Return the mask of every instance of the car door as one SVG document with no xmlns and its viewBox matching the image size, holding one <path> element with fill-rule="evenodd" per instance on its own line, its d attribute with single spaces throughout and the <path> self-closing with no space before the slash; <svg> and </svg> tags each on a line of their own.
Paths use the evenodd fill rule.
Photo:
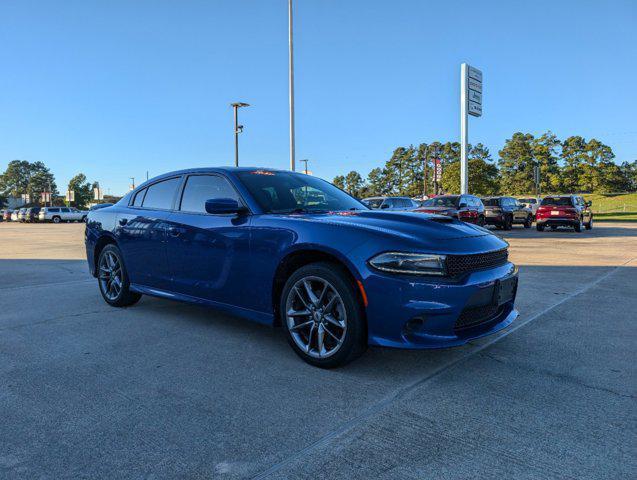
<svg viewBox="0 0 637 480">
<path fill-rule="evenodd" d="M 181 181 L 181 176 L 177 176 L 166 179 L 162 179 L 139 191 L 132 197 L 131 202 L 124 212 L 118 214 L 116 233 L 117 238 L 124 257 L 131 283 L 164 290 L 168 290 L 170 286 L 170 272 L 168 267 L 166 251 L 166 239 L 167 221 L 174 204 Z"/>
<path fill-rule="evenodd" d="M 517 199 L 513 198 L 509 198 L 509 202 L 511 203 L 512 207 L 514 222 L 522 223 L 525 221 L 528 214 L 527 210 L 521 205 Z"/>
<path fill-rule="evenodd" d="M 250 214 L 207 214 L 205 208 L 206 199 L 230 198 L 238 201 L 240 205 L 245 205 L 236 190 L 226 177 L 218 174 L 193 174 L 188 176 L 183 186 L 181 196 L 175 211 L 169 216 L 168 237 L 168 259 L 171 272 L 171 287 L 175 292 L 216 302 L 232 305 L 245 304 L 246 286 L 248 282 L 251 269 L 250 258 Z"/>
</svg>

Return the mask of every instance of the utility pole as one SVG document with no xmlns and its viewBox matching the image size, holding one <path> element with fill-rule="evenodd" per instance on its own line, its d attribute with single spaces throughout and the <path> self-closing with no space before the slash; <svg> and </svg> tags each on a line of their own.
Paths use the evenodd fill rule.
<svg viewBox="0 0 637 480">
<path fill-rule="evenodd" d="M 428 149 L 428 145 L 427 147 L 426 145 L 425 150 L 423 165 L 423 198 L 428 195 L 427 194 L 427 163 Z"/>
<path fill-rule="evenodd" d="M 132 183 L 131 190 L 134 190 L 135 188 L 135 177 L 128 177 L 131 179 Z"/>
<path fill-rule="evenodd" d="M 236 102 L 231 104 L 233 108 L 234 112 L 234 127 L 235 149 L 235 167 L 239 167 L 239 145 L 238 136 L 243 130 L 243 125 L 238 125 L 238 109 L 244 107 L 250 106 L 249 104 L 241 102 Z"/>
<path fill-rule="evenodd" d="M 289 32 L 289 111 L 289 123 L 290 145 L 290 170 L 295 172 L 295 129 L 294 106 L 294 77 L 293 54 L 293 11 L 292 0 L 288 0 Z"/>
<path fill-rule="evenodd" d="M 308 159 L 302 159 L 301 162 L 304 162 L 305 165 L 304 172 L 307 176 L 308 172 Z"/>
</svg>

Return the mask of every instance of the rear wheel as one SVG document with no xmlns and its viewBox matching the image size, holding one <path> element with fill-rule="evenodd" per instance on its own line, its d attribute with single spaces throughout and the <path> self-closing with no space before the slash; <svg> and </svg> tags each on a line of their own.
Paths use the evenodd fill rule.
<svg viewBox="0 0 637 480">
<path fill-rule="evenodd" d="M 55 216 L 52 218 L 52 222 L 57 224 L 61 222 L 61 218 L 59 216 Z"/>
<path fill-rule="evenodd" d="M 578 223 L 575 224 L 574 227 L 575 232 L 581 232 L 583 225 L 581 217 L 578 222 Z"/>
<path fill-rule="evenodd" d="M 537 231 L 541 231 L 540 232 L 544 231 L 545 226 L 541 224 L 536 224 L 536 227 Z"/>
<path fill-rule="evenodd" d="M 482 227 L 486 226 L 485 225 L 485 217 L 483 216 L 479 216 L 477 224 Z"/>
<path fill-rule="evenodd" d="M 290 276 L 283 289 L 279 307 L 282 323 L 289 342 L 293 349 L 303 360 L 312 365 L 323 368 L 332 368 L 344 365 L 361 355 L 366 349 L 366 333 L 363 308 L 350 278 L 344 268 L 334 263 L 318 262 L 301 267 Z"/>
<path fill-rule="evenodd" d="M 505 220 L 503 228 L 505 229 L 503 230 L 511 230 L 513 225 L 513 221 L 512 216 L 507 216 Z"/>
<path fill-rule="evenodd" d="M 133 305 L 141 298 L 140 294 L 130 291 L 130 285 L 127 273 L 120 250 L 116 245 L 109 244 L 100 252 L 98 263 L 98 282 L 101 294 L 106 302 L 112 306 L 119 307 L 123 307 Z"/>
<path fill-rule="evenodd" d="M 531 228 L 532 224 L 532 216 L 530 215 L 528 215 L 524 223 L 524 228 Z"/>
</svg>

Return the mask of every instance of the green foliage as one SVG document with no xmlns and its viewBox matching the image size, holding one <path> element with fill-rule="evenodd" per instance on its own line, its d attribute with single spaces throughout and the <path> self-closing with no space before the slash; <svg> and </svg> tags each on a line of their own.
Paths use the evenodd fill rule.
<svg viewBox="0 0 637 480">
<path fill-rule="evenodd" d="M 43 162 L 37 161 L 32 163 L 25 160 L 12 160 L 8 165 L 6 170 L 0 177 L 0 193 L 4 196 L 11 196 L 18 197 L 23 194 L 29 194 L 32 203 L 38 202 L 42 192 L 51 188 L 54 194 L 58 191 L 53 175 Z"/>
<path fill-rule="evenodd" d="M 87 182 L 86 176 L 82 173 L 79 173 L 69 181 L 68 190 L 75 192 L 74 197 L 75 198 L 74 203 L 77 208 L 86 208 L 93 198 L 93 194 L 91 186 L 91 183 Z"/>
<path fill-rule="evenodd" d="M 469 167 L 469 184 L 471 193 L 477 195 L 494 195 L 499 192 L 498 169 L 493 163 L 490 163 L 481 158 L 475 158 L 468 161 Z M 442 184 L 443 192 L 451 194 L 456 194 L 460 193 L 460 162 L 454 162 L 448 166 L 443 171 Z"/>
</svg>

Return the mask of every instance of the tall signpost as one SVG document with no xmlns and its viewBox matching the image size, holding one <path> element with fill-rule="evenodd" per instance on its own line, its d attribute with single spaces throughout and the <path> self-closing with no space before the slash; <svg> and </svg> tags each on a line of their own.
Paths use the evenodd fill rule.
<svg viewBox="0 0 637 480">
<path fill-rule="evenodd" d="M 290 170 L 295 172 L 295 125 L 294 102 L 294 75 L 293 52 L 293 9 L 292 0 L 288 0 L 289 32 L 289 66 L 288 70 L 289 78 L 289 137 L 290 159 Z"/>
<path fill-rule="evenodd" d="M 479 117 L 482 115 L 482 71 L 465 63 L 461 63 L 461 92 L 460 105 L 461 127 L 461 194 L 468 194 L 468 115 Z"/>
</svg>

